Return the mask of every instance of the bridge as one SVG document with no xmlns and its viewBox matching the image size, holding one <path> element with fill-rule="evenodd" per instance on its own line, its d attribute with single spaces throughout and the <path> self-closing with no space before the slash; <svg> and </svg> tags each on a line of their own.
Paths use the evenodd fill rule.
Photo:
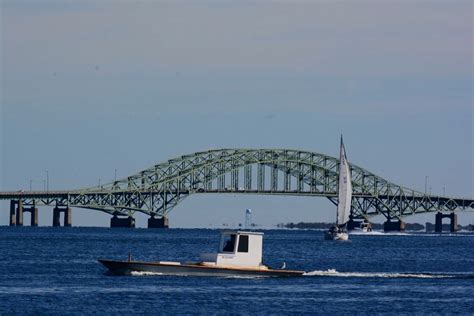
<svg viewBox="0 0 474 316">
<path fill-rule="evenodd" d="M 216 149 L 177 157 L 151 167 L 131 176 L 99 186 L 77 190 L 55 191 L 0 192 L 0 200 L 10 200 L 10 226 L 23 225 L 23 212 L 31 212 L 31 225 L 37 226 L 38 211 L 37 206 L 54 206 L 53 226 L 60 226 L 60 213 L 64 213 L 64 226 L 71 226 L 71 207 L 92 209 L 111 214 L 111 227 L 135 226 L 134 213 L 139 212 L 149 215 L 148 227 L 168 227 L 167 214 L 185 198 L 196 193 L 204 194 L 215 193 L 284 195 L 324 197 L 337 205 L 339 159 L 319 153 L 287 149 Z M 387 220 L 385 224 L 386 230 L 403 230 L 403 218 L 411 215 L 430 212 L 437 212 L 437 221 L 441 222 L 444 212 L 450 212 L 453 223 L 457 211 L 472 211 L 474 207 L 474 200 L 454 197 L 432 195 L 395 184 L 356 165 L 350 164 L 352 179 L 353 193 L 350 225 L 355 225 L 358 220 L 368 220 L 375 215 L 383 215 Z"/>
</svg>

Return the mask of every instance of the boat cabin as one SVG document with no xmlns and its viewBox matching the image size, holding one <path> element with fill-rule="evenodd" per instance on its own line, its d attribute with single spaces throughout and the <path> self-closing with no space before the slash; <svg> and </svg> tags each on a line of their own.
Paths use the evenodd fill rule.
<svg viewBox="0 0 474 316">
<path fill-rule="evenodd" d="M 263 233 L 256 232 L 236 231 L 225 231 L 221 233 L 221 238 L 218 251 L 217 253 L 209 254 L 201 254 L 201 258 L 205 264 L 212 264 L 222 266 L 236 266 L 257 267 L 262 266 Z"/>
</svg>

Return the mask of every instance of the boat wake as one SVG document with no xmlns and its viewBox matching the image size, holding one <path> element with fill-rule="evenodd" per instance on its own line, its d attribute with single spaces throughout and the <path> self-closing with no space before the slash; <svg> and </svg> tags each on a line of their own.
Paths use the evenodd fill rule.
<svg viewBox="0 0 474 316">
<path fill-rule="evenodd" d="M 419 237 L 472 237 L 473 233 L 469 231 L 459 231 L 455 233 L 428 233 L 420 231 L 416 231 L 394 232 L 374 231 L 370 232 L 364 232 L 360 230 L 354 230 L 350 231 L 350 235 L 369 236 L 396 236 Z"/>
<path fill-rule="evenodd" d="M 377 231 L 365 232 L 361 230 L 352 230 L 351 232 L 350 230 L 350 235 L 386 235 L 388 234 L 381 231 Z M 399 235 L 403 235 L 403 233 L 401 234 L 397 234 Z"/>
<path fill-rule="evenodd" d="M 401 273 L 379 272 L 339 272 L 334 269 L 330 269 L 326 270 L 317 270 L 303 273 L 303 276 L 322 277 L 335 277 L 358 278 L 394 278 L 417 279 L 474 279 L 474 273 L 433 273 L 429 272 L 421 273 Z M 146 271 L 131 271 L 125 274 L 127 275 L 134 276 L 163 276 L 163 273 Z M 223 278 L 234 278 L 249 279 L 260 278 L 264 276 L 260 276 L 229 275 Z M 184 277 L 188 275 L 180 275 Z"/>
<path fill-rule="evenodd" d="M 129 275 L 134 276 L 160 276 L 164 274 L 162 273 L 156 272 L 144 271 L 131 271 L 130 270 Z"/>
<path fill-rule="evenodd" d="M 474 279 L 474 274 L 458 274 L 436 273 L 399 273 L 377 272 L 339 272 L 334 269 L 329 269 L 325 271 L 318 270 L 307 272 L 302 275 L 305 276 L 333 277 L 341 277 L 364 278 L 400 278 L 423 279 L 436 279 L 451 278 L 470 279 Z"/>
</svg>

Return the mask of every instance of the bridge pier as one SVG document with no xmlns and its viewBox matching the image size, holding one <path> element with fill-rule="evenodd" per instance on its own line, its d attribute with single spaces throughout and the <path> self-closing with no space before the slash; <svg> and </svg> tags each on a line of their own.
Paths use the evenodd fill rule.
<svg viewBox="0 0 474 316">
<path fill-rule="evenodd" d="M 435 220 L 435 232 L 441 233 L 442 231 L 442 222 L 443 218 L 449 218 L 450 220 L 450 232 L 455 232 L 459 229 L 458 228 L 457 214 L 453 212 L 449 214 L 444 214 L 440 212 L 439 211 L 436 215 Z"/>
<path fill-rule="evenodd" d="M 31 211 L 31 218 L 30 225 L 36 227 L 38 226 L 38 208 L 36 207 L 32 207 L 30 213 Z"/>
<path fill-rule="evenodd" d="M 24 212 L 23 205 L 23 201 L 21 200 L 11 200 L 10 203 L 10 226 L 23 226 L 23 213 Z"/>
<path fill-rule="evenodd" d="M 30 213 L 30 226 L 34 227 L 38 226 L 38 208 L 34 206 L 32 206 L 23 209 L 23 213 L 28 212 Z"/>
<path fill-rule="evenodd" d="M 388 218 L 386 222 L 384 222 L 384 230 L 385 232 L 394 231 L 404 231 L 405 229 L 405 223 L 401 220 L 395 221 L 393 222 L 389 219 Z"/>
<path fill-rule="evenodd" d="M 30 220 L 30 226 L 38 226 L 38 209 L 35 205 L 35 203 L 29 207 L 23 207 L 23 200 L 10 200 L 10 217 L 9 226 L 23 226 L 24 222 L 24 213 L 27 212 L 31 213 Z"/>
<path fill-rule="evenodd" d="M 69 208 L 64 209 L 64 227 L 71 227 L 72 225 L 72 212 L 71 208 L 67 207 Z"/>
<path fill-rule="evenodd" d="M 438 212 L 435 217 L 435 232 L 441 233 L 442 231 L 442 224 L 443 214 L 440 212 Z"/>
<path fill-rule="evenodd" d="M 72 225 L 72 211 L 70 207 L 62 208 L 61 208 L 57 206 L 53 208 L 53 227 L 57 227 L 61 226 L 60 223 L 60 216 L 61 212 L 64 212 L 64 221 L 63 223 L 64 227 L 71 227 Z"/>
<path fill-rule="evenodd" d="M 16 226 L 23 226 L 23 202 L 22 200 L 18 200 L 17 202 L 16 213 Z"/>
<path fill-rule="evenodd" d="M 10 203 L 10 221 L 9 225 L 12 226 L 16 226 L 16 202 L 13 200 L 11 200 Z"/>
<path fill-rule="evenodd" d="M 52 222 L 53 227 L 59 227 L 60 225 L 60 211 L 58 207 L 54 207 L 53 212 L 53 224 Z"/>
<path fill-rule="evenodd" d="M 159 218 L 156 218 L 153 216 L 148 219 L 148 228 L 169 228 L 169 222 L 168 218 L 164 216 Z"/>
<path fill-rule="evenodd" d="M 135 228 L 135 220 L 133 217 L 129 216 L 124 218 L 120 218 L 116 215 L 115 215 L 111 218 L 110 227 L 120 227 Z"/>
</svg>

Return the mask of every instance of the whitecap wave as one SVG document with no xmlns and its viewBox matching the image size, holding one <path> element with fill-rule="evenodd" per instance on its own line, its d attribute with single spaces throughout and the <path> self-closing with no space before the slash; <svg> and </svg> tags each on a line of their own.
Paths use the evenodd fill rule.
<svg viewBox="0 0 474 316">
<path fill-rule="evenodd" d="M 460 277 L 460 275 L 450 274 L 424 273 L 399 273 L 377 272 L 339 272 L 334 269 L 329 269 L 325 271 L 321 270 L 317 270 L 304 273 L 304 276 L 310 276 L 333 277 L 374 278 L 419 278 L 423 279 L 446 278 L 453 278 Z"/>
</svg>

